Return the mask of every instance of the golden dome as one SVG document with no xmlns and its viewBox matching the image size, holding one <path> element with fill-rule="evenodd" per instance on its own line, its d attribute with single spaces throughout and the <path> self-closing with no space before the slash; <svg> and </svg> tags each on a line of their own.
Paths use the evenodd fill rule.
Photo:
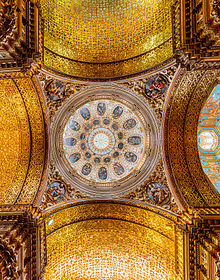
<svg viewBox="0 0 220 280">
<path fill-rule="evenodd" d="M 172 36 L 171 13 L 171 5 L 172 1 L 168 0 L 152 1 L 147 0 L 141 1 L 129 1 L 123 0 L 111 1 L 107 0 L 101 1 L 97 0 L 73 1 L 41 0 L 44 21 L 45 65 L 50 68 L 73 76 L 98 78 L 119 76 L 126 75 L 141 71 L 161 63 L 172 56 Z"/>
</svg>

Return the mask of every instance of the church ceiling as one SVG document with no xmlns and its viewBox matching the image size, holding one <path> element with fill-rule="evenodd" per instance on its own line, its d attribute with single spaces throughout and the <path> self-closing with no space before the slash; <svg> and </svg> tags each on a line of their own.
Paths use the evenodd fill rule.
<svg viewBox="0 0 220 280">
<path fill-rule="evenodd" d="M 219 61 L 219 7 L 217 1 L 127 0 L 84 0 L 0 0 L 0 190 L 0 279 L 9 280 L 125 279 L 192 280 L 220 280 L 220 210 L 219 179 L 219 98 Z"/>
<path fill-rule="evenodd" d="M 41 208 L 71 200 L 75 201 L 95 197 L 114 197 L 156 204 L 176 212 L 180 211 L 169 189 L 163 162 L 160 142 L 161 138 L 162 114 L 167 91 L 177 69 L 175 64 L 157 74 L 138 80 L 116 84 L 102 85 L 83 84 L 57 79 L 43 72 L 38 75 L 39 81 L 44 89 L 48 112 L 48 117 L 51 124 L 50 140 L 50 164 L 47 185 L 42 201 Z M 104 149 L 96 146 L 93 138 L 103 133 L 108 145 Z"/>
<path fill-rule="evenodd" d="M 177 217 L 168 212 L 164 212 L 157 208 L 139 206 L 130 204 L 106 202 L 98 203 L 91 202 L 83 205 L 66 205 L 64 210 L 61 207 L 45 213 L 46 233 L 46 238 L 48 249 L 48 265 L 43 279 L 81 279 L 153 279 L 180 279 L 183 272 L 182 253 L 182 230 L 178 228 L 178 224 Z"/>
<path fill-rule="evenodd" d="M 0 104 L 1 108 L 0 121 L 0 167 L 0 204 L 30 204 L 34 199 L 37 192 L 41 185 L 45 166 L 45 138 L 44 115 L 41 102 L 38 95 L 38 90 L 35 86 L 34 81 L 29 78 L 17 78 L 13 79 L 0 79 Z"/>
<path fill-rule="evenodd" d="M 210 181 L 203 170 L 200 160 L 197 136 L 200 114 L 206 101 L 213 89 L 219 81 L 219 70 L 195 71 L 190 71 L 186 72 L 182 70 L 167 101 L 167 106 L 165 118 L 164 137 L 164 144 L 167 168 L 173 190 L 182 205 L 187 208 L 188 206 L 195 207 L 218 206 L 220 205 L 220 201 L 219 194 Z M 212 113 L 209 117 L 214 116 Z M 214 109 L 218 110 L 218 106 Z"/>
<path fill-rule="evenodd" d="M 73 1 L 41 0 L 42 13 L 44 20 L 44 61 L 46 68 L 55 70 L 58 73 L 82 78 L 108 78 L 124 76 L 135 73 L 140 72 L 161 64 L 173 56 L 171 8 L 172 1 L 168 0 L 141 1 L 123 1 L 125 0 L 111 1 L 88 0 L 86 1 Z"/>
</svg>

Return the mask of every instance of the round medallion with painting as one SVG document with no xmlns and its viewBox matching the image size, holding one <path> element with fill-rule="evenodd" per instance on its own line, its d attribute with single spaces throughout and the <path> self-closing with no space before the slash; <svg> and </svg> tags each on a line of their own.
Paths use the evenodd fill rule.
<svg viewBox="0 0 220 280">
<path fill-rule="evenodd" d="M 69 118 L 64 128 L 63 137 L 63 147 L 67 161 L 71 167 L 78 175 L 84 179 L 101 184 L 116 181 L 128 176 L 137 167 L 142 165 L 146 156 L 145 152 L 149 145 L 149 137 L 144 128 L 143 120 L 127 106 L 119 101 L 115 101 L 102 99 L 88 102 L 78 108 Z"/>
</svg>

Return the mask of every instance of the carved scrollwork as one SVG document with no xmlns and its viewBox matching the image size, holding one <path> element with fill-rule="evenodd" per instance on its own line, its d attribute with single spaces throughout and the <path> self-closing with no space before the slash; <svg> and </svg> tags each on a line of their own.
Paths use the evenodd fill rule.
<svg viewBox="0 0 220 280">
<path fill-rule="evenodd" d="M 155 170 L 145 183 L 144 185 L 138 188 L 131 192 L 127 195 L 125 197 L 130 199 L 132 200 L 145 202 L 161 206 L 166 209 L 168 209 L 179 214 L 180 210 L 173 197 L 168 187 L 168 184 L 162 160 L 160 160 L 158 164 L 155 169 Z"/>
<path fill-rule="evenodd" d="M 16 5 L 14 0 L 2 0 L 0 6 L 0 40 L 2 43 L 4 39 L 11 34 L 11 33 L 15 28 L 15 13 Z"/>
<path fill-rule="evenodd" d="M 161 121 L 163 112 L 164 102 L 166 95 L 167 89 L 173 78 L 177 70 L 177 65 L 173 65 L 173 66 L 163 70 L 158 74 L 152 76 L 137 80 L 126 82 L 123 83 L 123 85 L 131 89 L 144 96 L 152 107 L 157 115 L 157 116 Z"/>
</svg>

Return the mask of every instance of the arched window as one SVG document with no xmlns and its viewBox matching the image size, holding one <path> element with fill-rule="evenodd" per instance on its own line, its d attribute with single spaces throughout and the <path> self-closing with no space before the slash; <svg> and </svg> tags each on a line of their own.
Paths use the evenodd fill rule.
<svg viewBox="0 0 220 280">
<path fill-rule="evenodd" d="M 203 169 L 205 173 L 209 179 L 220 193 L 220 84 L 216 86 L 207 100 L 200 114 L 198 129 L 198 144 L 200 159 Z"/>
</svg>

